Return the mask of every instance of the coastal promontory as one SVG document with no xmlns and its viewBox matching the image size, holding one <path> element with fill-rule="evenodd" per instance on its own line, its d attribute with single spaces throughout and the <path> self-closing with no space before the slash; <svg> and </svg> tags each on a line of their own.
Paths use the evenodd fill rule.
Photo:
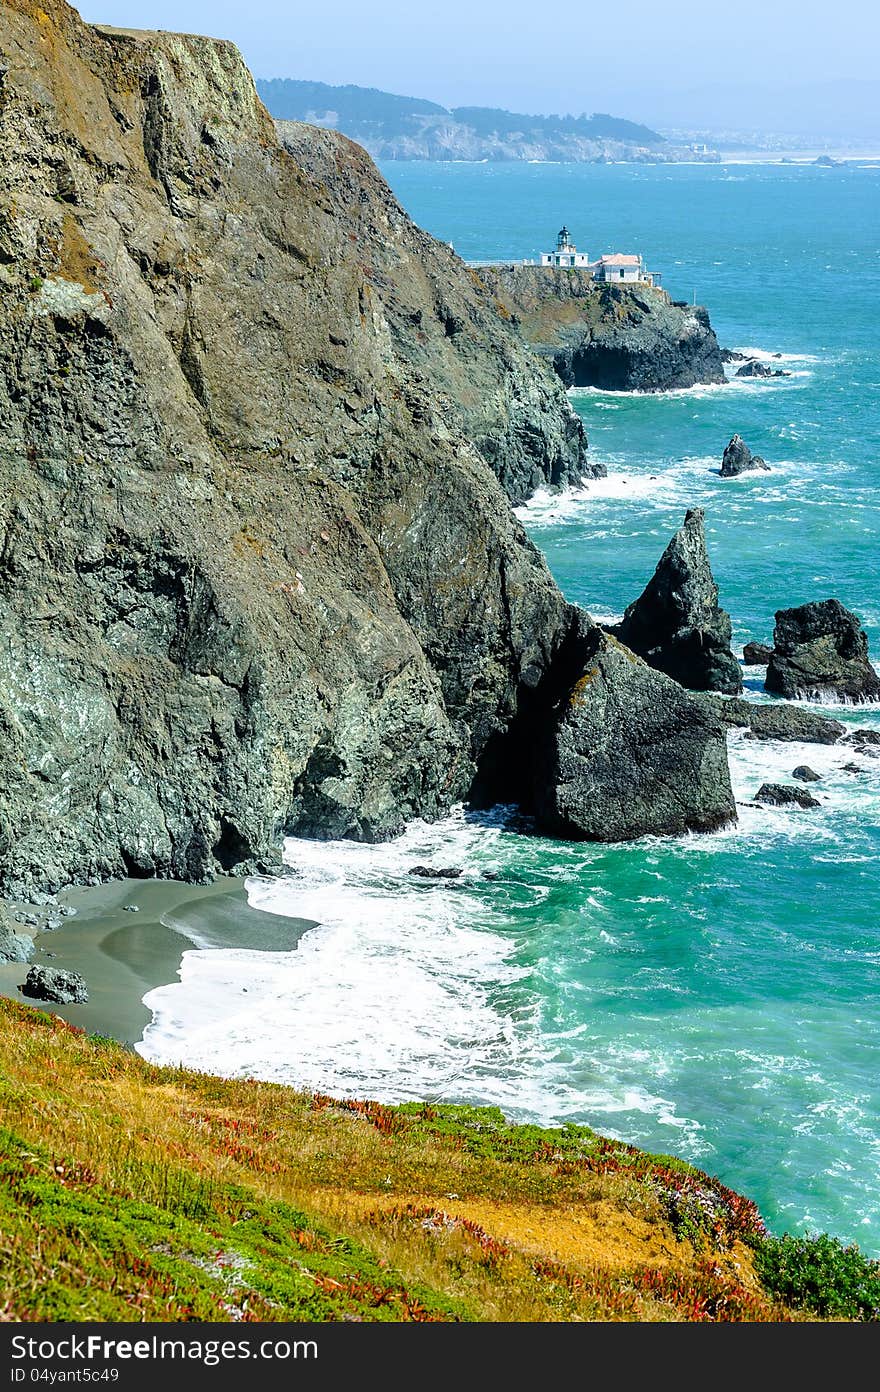
<svg viewBox="0 0 880 1392">
<path fill-rule="evenodd" d="M 514 319 L 535 351 L 550 362 L 566 387 L 592 387 L 613 391 L 660 391 L 691 387 L 698 384 L 722 384 L 726 379 L 719 345 L 705 308 L 674 301 L 664 289 L 646 282 L 619 284 L 599 282 L 581 269 L 517 263 L 480 267 L 478 273 L 493 292 L 500 317 Z"/>
</svg>

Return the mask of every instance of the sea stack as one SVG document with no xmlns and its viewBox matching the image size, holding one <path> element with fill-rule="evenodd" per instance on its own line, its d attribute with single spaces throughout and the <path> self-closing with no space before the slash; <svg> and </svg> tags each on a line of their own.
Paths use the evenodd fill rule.
<svg viewBox="0 0 880 1392">
<path fill-rule="evenodd" d="M 720 472 L 722 478 L 736 477 L 744 472 L 758 470 L 769 471 L 769 466 L 761 456 L 753 455 L 748 446 L 739 434 L 734 434 L 724 451 Z"/>
<path fill-rule="evenodd" d="M 790 699 L 822 700 L 829 699 L 858 703 L 880 699 L 880 680 L 869 659 L 867 638 L 856 615 L 847 609 L 835 598 L 776 612 L 774 649 L 769 662 L 765 683 L 766 690 Z"/>
<path fill-rule="evenodd" d="M 539 741 L 535 771 L 534 809 L 540 829 L 565 838 L 601 841 L 629 840 L 642 835 L 710 831 L 737 819 L 728 770 L 725 730 L 715 715 L 668 676 L 653 670 L 613 637 L 595 628 L 588 637 L 583 673 L 560 700 Z"/>
<path fill-rule="evenodd" d="M 744 645 L 743 652 L 743 662 L 745 666 L 756 665 L 767 665 L 772 655 L 772 646 L 753 641 Z"/>
<path fill-rule="evenodd" d="M 621 623 L 612 630 L 617 638 L 652 666 L 690 689 L 735 694 L 742 690 L 741 669 L 730 648 L 731 626 L 730 616 L 718 605 L 718 588 L 713 577 L 706 546 L 703 509 L 688 510 L 684 523 L 667 546 L 652 578 L 641 596 L 628 607 Z"/>
</svg>

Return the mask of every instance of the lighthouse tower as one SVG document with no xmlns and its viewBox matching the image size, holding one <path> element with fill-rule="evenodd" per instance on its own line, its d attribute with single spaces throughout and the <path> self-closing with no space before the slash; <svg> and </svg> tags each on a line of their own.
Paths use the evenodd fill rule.
<svg viewBox="0 0 880 1392">
<path fill-rule="evenodd" d="M 572 240 L 568 229 L 564 224 L 557 235 L 555 251 L 541 253 L 540 262 L 541 266 L 578 267 L 588 267 L 590 263 L 587 253 L 578 251 Z"/>
</svg>

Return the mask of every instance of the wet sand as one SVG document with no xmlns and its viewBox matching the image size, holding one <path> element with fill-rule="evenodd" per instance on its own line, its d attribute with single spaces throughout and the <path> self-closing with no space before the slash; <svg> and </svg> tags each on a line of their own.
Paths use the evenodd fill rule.
<svg viewBox="0 0 880 1392">
<path fill-rule="evenodd" d="M 103 1034 L 133 1046 L 152 1017 L 142 998 L 150 990 L 176 981 L 183 952 L 194 947 L 245 948 L 269 951 L 291 951 L 313 922 L 267 913 L 249 907 L 242 879 L 223 876 L 207 887 L 163 880 L 121 880 L 95 887 L 73 888 L 58 894 L 58 903 L 76 909 L 56 930 L 35 933 L 35 954 L 29 964 L 0 964 L 0 994 L 57 1014 L 90 1032 Z M 24 996 L 19 989 L 32 963 L 77 971 L 87 980 L 90 1001 L 81 1005 L 58 1005 Z"/>
</svg>

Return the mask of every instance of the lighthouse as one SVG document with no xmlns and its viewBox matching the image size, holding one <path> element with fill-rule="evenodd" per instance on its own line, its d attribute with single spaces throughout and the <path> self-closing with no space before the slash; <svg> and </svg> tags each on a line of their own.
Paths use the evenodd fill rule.
<svg viewBox="0 0 880 1392">
<path fill-rule="evenodd" d="M 580 267 L 587 268 L 590 264 L 588 254 L 584 252 L 579 252 L 571 239 L 571 234 L 564 224 L 557 235 L 555 251 L 541 253 L 540 262 L 541 266 L 568 267 Z"/>
</svg>

